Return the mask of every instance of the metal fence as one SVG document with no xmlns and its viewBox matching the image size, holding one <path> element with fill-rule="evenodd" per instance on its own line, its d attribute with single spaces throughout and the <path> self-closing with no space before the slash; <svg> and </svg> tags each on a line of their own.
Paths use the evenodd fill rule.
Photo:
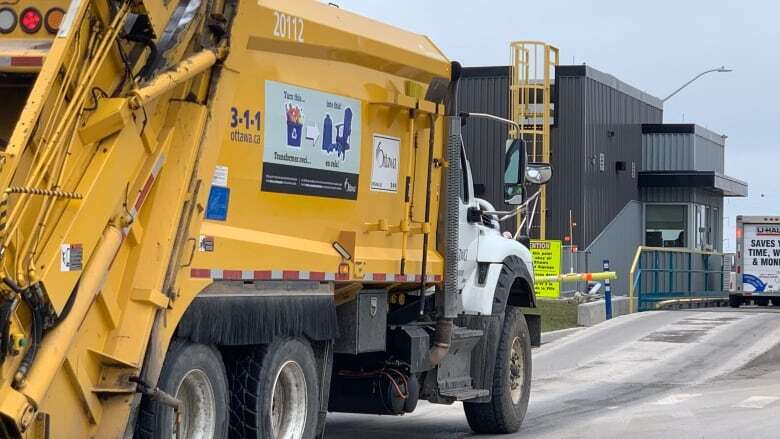
<svg viewBox="0 0 780 439">
<path fill-rule="evenodd" d="M 633 298 L 636 297 L 639 311 L 656 309 L 656 305 L 661 302 L 678 299 L 706 299 L 727 297 L 728 293 L 724 287 L 729 275 L 729 267 L 724 262 L 724 254 L 719 253 L 670 248 L 638 247 L 630 273 L 629 297 L 632 308 L 634 303 Z"/>
</svg>

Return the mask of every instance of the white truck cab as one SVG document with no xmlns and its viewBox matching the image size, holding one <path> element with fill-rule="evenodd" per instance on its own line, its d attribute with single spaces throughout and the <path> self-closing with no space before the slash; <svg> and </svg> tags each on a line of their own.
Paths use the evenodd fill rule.
<svg viewBox="0 0 780 439">
<path fill-rule="evenodd" d="M 519 139 L 510 139 L 506 146 L 505 172 L 504 177 L 506 203 L 517 206 L 512 212 L 498 212 L 488 201 L 475 197 L 470 163 L 464 151 L 461 152 L 461 167 L 463 174 L 463 188 L 461 192 L 459 215 L 459 251 L 458 288 L 462 290 L 463 312 L 468 315 L 489 315 L 492 311 L 496 289 L 502 269 L 508 258 L 515 257 L 522 262 L 529 274 L 533 275 L 533 265 L 530 250 L 516 239 L 504 236 L 501 229 L 501 223 L 514 218 L 521 213 L 529 213 L 530 219 L 525 222 L 527 233 L 533 221 L 534 208 L 529 208 L 538 197 L 538 192 L 528 197 L 524 197 L 530 187 L 546 184 L 552 176 L 552 170 L 548 164 L 528 163 L 525 142 Z M 471 114 L 463 114 L 464 117 L 483 117 L 514 125 L 511 121 L 487 115 Z"/>
</svg>

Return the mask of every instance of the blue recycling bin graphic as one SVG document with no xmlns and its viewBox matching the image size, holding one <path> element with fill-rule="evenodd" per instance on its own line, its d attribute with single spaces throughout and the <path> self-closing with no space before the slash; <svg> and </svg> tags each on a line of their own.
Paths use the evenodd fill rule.
<svg viewBox="0 0 780 439">
<path fill-rule="evenodd" d="M 285 105 L 287 125 L 287 142 L 288 146 L 300 148 L 303 134 L 303 127 L 304 119 L 302 110 L 300 106 L 291 104 Z"/>
<path fill-rule="evenodd" d="M 303 132 L 303 125 L 299 123 L 287 122 L 287 140 L 288 146 L 299 147 L 301 146 L 301 139 Z"/>
</svg>

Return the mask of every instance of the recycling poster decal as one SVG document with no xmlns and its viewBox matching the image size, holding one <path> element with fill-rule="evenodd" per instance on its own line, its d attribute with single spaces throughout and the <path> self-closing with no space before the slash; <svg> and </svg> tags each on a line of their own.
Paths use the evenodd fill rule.
<svg viewBox="0 0 780 439">
<path fill-rule="evenodd" d="M 262 191 L 275 192 L 356 200 L 360 169 L 361 135 L 361 105 L 358 100 L 272 81 L 265 81 L 265 144 L 263 158 Z"/>
</svg>

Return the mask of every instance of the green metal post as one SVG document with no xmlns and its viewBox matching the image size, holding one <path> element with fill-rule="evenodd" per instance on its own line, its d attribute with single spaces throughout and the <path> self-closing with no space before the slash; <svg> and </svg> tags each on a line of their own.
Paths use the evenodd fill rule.
<svg viewBox="0 0 780 439">
<path fill-rule="evenodd" d="M 693 276 L 692 269 L 692 253 L 688 253 L 688 284 L 688 292 L 690 297 L 692 294 L 692 274 Z"/>
<path fill-rule="evenodd" d="M 656 295 L 659 291 L 659 276 L 660 278 L 659 266 L 660 252 L 656 251 L 654 253 L 654 286 L 653 291 Z"/>
</svg>

